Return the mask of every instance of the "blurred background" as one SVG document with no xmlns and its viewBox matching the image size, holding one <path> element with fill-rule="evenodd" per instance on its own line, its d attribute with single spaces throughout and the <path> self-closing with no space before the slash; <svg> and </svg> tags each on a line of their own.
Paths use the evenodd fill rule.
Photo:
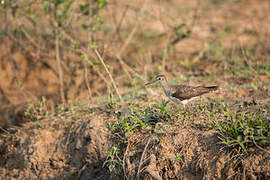
<svg viewBox="0 0 270 180">
<path fill-rule="evenodd" d="M 126 100 L 135 97 L 136 93 L 145 88 L 143 84 L 157 74 L 165 74 L 171 83 L 200 84 L 209 83 L 221 85 L 226 91 L 223 98 L 240 98 L 246 96 L 263 99 L 269 95 L 270 87 L 270 0 L 191 0 L 187 1 L 183 0 L 76 0 L 0 0 L 0 111 L 2 115 L 0 122 L 1 127 L 19 124 L 23 121 L 23 113 L 26 106 L 34 102 L 46 102 L 52 111 L 57 104 L 72 101 L 81 101 L 102 102 L 102 98 L 114 95 Z"/>
</svg>

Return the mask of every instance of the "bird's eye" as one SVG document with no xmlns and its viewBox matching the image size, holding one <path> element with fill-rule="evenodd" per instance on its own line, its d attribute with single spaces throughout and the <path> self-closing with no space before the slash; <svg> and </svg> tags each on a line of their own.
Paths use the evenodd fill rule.
<svg viewBox="0 0 270 180">
<path fill-rule="evenodd" d="M 159 78 L 158 76 L 157 80 L 161 80 L 160 76 Z"/>
</svg>

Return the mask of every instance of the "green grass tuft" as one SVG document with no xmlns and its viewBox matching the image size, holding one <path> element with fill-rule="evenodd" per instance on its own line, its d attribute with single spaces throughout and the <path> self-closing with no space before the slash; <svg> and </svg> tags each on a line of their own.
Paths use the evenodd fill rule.
<svg viewBox="0 0 270 180">
<path fill-rule="evenodd" d="M 214 113 L 215 120 L 214 127 L 216 127 L 219 133 L 219 137 L 222 144 L 224 144 L 229 147 L 234 147 L 238 146 L 242 148 L 242 149 L 246 151 L 248 147 L 255 146 L 262 146 L 270 144 L 270 121 L 267 117 L 266 113 L 258 112 L 240 111 L 234 112 L 229 110 L 228 104 L 223 103 L 223 107 L 222 114 L 223 118 L 216 118 Z M 244 103 L 244 106 L 254 106 L 254 103 Z"/>
</svg>

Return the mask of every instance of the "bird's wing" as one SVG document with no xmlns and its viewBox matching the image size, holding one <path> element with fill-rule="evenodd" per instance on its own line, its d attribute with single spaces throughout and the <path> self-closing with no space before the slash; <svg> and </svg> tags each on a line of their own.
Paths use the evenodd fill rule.
<svg viewBox="0 0 270 180">
<path fill-rule="evenodd" d="M 217 86 L 206 87 L 202 86 L 192 87 L 194 86 L 180 85 L 176 85 L 171 88 L 175 90 L 171 93 L 171 96 L 176 98 L 182 101 L 183 100 L 189 99 L 193 97 L 199 96 L 206 93 L 210 92 L 217 89 Z"/>
</svg>

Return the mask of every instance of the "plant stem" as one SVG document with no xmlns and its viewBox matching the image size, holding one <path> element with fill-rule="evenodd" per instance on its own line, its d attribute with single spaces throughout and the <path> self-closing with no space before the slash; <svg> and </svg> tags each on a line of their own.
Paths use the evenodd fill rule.
<svg viewBox="0 0 270 180">
<path fill-rule="evenodd" d="M 103 59 L 100 55 L 100 54 L 96 48 L 95 47 L 94 51 L 98 58 L 101 62 L 110 78 L 110 79 L 117 94 L 119 98 L 121 103 L 122 103 L 124 102 L 120 93 L 119 92 L 119 91 L 111 74 L 105 64 Z"/>
<path fill-rule="evenodd" d="M 61 64 L 60 55 L 59 40 L 59 35 L 58 30 L 56 30 L 55 39 L 56 56 L 56 58 L 58 69 L 59 80 L 60 86 L 60 93 L 62 102 L 65 103 L 64 88 L 63 78 L 63 74 Z"/>
</svg>

